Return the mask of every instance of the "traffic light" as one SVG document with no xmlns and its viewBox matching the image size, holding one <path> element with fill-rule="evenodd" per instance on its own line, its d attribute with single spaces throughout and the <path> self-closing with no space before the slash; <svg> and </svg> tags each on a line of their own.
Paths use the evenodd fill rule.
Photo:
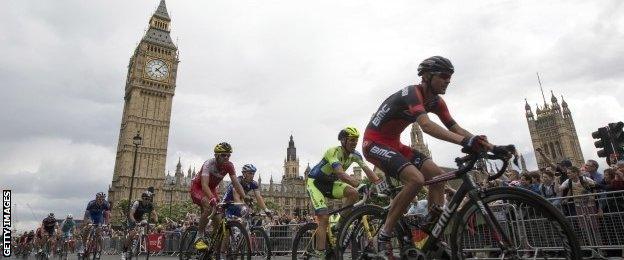
<svg viewBox="0 0 624 260">
<path fill-rule="evenodd" d="M 610 123 L 609 126 L 609 130 L 612 141 L 614 152 L 618 154 L 618 157 L 621 157 L 624 153 L 624 132 L 623 130 L 624 126 L 624 122 L 619 122 L 615 123 Z"/>
<path fill-rule="evenodd" d="M 599 139 L 598 141 L 594 142 L 595 147 L 601 149 L 599 148 L 603 148 L 597 152 L 598 157 L 608 158 L 613 152 L 614 152 L 612 147 L 609 128 L 607 127 L 602 127 L 597 129 L 599 130 L 597 131 L 592 133 L 592 137 L 595 139 Z"/>
</svg>

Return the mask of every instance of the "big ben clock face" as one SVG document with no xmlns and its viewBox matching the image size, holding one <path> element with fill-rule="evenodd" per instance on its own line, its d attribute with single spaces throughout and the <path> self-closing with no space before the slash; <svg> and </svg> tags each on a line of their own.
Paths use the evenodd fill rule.
<svg viewBox="0 0 624 260">
<path fill-rule="evenodd" d="M 149 77 L 153 79 L 159 80 L 163 80 L 167 78 L 169 73 L 169 69 L 167 65 L 164 61 L 156 59 L 152 60 L 150 60 L 146 65 L 146 72 Z"/>
</svg>

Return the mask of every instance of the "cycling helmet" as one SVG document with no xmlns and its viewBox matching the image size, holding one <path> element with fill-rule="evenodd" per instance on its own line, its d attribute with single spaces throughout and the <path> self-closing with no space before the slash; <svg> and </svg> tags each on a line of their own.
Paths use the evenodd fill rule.
<svg viewBox="0 0 624 260">
<path fill-rule="evenodd" d="M 255 173 L 257 170 L 257 168 L 252 164 L 247 164 L 242 167 L 242 172 L 251 172 Z"/>
<path fill-rule="evenodd" d="M 149 198 L 147 199 L 151 198 L 152 193 L 148 191 L 146 191 L 142 193 L 141 197 L 144 198 Z"/>
<path fill-rule="evenodd" d="M 49 213 L 48 217 L 50 218 L 54 218 L 55 217 L 54 213 Z"/>
<path fill-rule="evenodd" d="M 217 144 L 214 149 L 214 153 L 232 153 L 233 149 L 232 149 L 231 145 L 226 142 L 222 142 L 222 143 Z"/>
<path fill-rule="evenodd" d="M 359 131 L 354 127 L 346 127 L 339 132 L 338 136 L 338 140 L 340 140 L 344 138 L 345 137 L 356 137 L 356 138 L 360 136 Z"/>
<path fill-rule="evenodd" d="M 67 217 L 67 219 L 73 219 L 73 215 L 72 214 L 68 214 Z"/>
<path fill-rule="evenodd" d="M 98 192 L 96 195 L 96 198 L 101 198 L 99 197 L 104 198 L 105 198 L 106 195 L 102 192 Z"/>
<path fill-rule="evenodd" d="M 445 72 L 450 74 L 454 73 L 454 68 L 451 62 L 446 58 L 439 56 L 434 56 L 424 60 L 419 64 L 418 69 L 418 75 L 420 76 L 427 72 Z"/>
</svg>

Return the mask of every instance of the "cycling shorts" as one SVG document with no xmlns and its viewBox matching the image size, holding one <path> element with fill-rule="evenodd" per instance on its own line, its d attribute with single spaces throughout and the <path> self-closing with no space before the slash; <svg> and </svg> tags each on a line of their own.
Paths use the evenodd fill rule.
<svg viewBox="0 0 624 260">
<path fill-rule="evenodd" d="M 322 182 L 316 179 L 308 178 L 307 181 L 307 189 L 309 194 L 312 201 L 313 206 L 317 215 L 323 215 L 328 213 L 328 208 L 326 203 L 325 198 L 340 199 L 344 197 L 344 192 L 347 187 L 351 186 L 341 181 L 327 182 Z"/>
<path fill-rule="evenodd" d="M 91 213 L 90 216 L 91 219 L 93 224 L 98 225 L 98 226 L 103 224 L 104 223 L 104 219 L 103 214 L 93 213 Z"/>
<path fill-rule="evenodd" d="M 190 193 L 192 200 L 193 203 L 201 207 L 201 203 L 203 199 L 208 196 L 203 192 L 202 188 L 201 190 L 201 185 L 192 185 L 191 188 Z M 216 187 L 211 189 L 211 192 L 217 199 L 218 202 L 219 198 L 216 188 Z"/>
<path fill-rule="evenodd" d="M 44 227 L 45 232 L 50 236 L 53 236 L 55 231 L 55 227 L 53 226 L 51 227 Z"/>
<path fill-rule="evenodd" d="M 227 205 L 225 209 L 225 213 L 226 217 L 230 218 L 231 217 L 241 217 L 242 215 L 242 207 L 238 205 Z"/>
<path fill-rule="evenodd" d="M 363 144 L 363 154 L 365 158 L 379 168 L 386 174 L 396 179 L 400 179 L 399 174 L 403 169 L 409 165 L 414 165 L 418 169 L 420 169 L 425 161 L 431 158 L 417 150 L 411 148 L 411 147 L 398 143 L 392 146 L 376 142 L 369 140 L 365 140 Z"/>
</svg>

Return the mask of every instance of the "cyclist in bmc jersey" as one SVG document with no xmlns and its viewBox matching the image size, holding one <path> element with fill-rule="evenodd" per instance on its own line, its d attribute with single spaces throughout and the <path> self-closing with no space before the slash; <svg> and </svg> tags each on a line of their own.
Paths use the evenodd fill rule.
<svg viewBox="0 0 624 260">
<path fill-rule="evenodd" d="M 223 142 L 216 145 L 214 149 L 215 158 L 205 161 L 198 174 L 192 181 L 190 189 L 190 193 L 193 203 L 199 205 L 201 209 L 201 214 L 197 239 L 195 243 L 195 248 L 201 250 L 208 247 L 203 240 L 204 232 L 208 222 L 208 218 L 216 205 L 218 200 L 218 194 L 216 188 L 225 176 L 229 175 L 234 187 L 239 194 L 244 194 L 244 190 L 236 177 L 234 166 L 229 160 L 233 150 L 230 144 Z M 219 222 L 218 214 L 214 214 L 212 221 L 215 225 Z"/>
<path fill-rule="evenodd" d="M 239 182 L 244 190 L 245 194 L 241 196 L 241 195 L 236 192 L 232 183 L 228 185 L 226 193 L 223 200 L 224 203 L 239 202 L 243 202 L 249 193 L 252 192 L 259 206 L 264 210 L 267 215 L 271 215 L 271 212 L 266 206 L 263 198 L 259 190 L 259 186 L 257 182 L 253 180 L 255 173 L 257 170 L 255 166 L 251 164 L 247 164 L 243 166 L 242 171 L 243 175 L 237 177 Z M 243 215 L 241 211 L 242 207 L 237 205 L 228 205 L 226 208 L 226 216 L 231 217 L 240 217 Z"/>
<path fill-rule="evenodd" d="M 341 145 L 330 148 L 326 151 L 321 161 L 309 171 L 307 182 L 307 187 L 318 221 L 318 226 L 316 232 L 316 252 L 313 254 L 322 257 L 326 248 L 326 233 L 329 221 L 329 210 L 324 198 L 338 199 L 347 197 L 347 204 L 352 204 L 358 201 L 358 192 L 354 187 L 359 186 L 359 181 L 350 176 L 345 173 L 352 163 L 356 163 L 362 168 L 369 179 L 374 183 L 378 183 L 382 182 L 364 162 L 360 153 L 355 150 L 359 136 L 359 131 L 353 127 L 347 127 L 340 131 L 338 135 Z"/>
<path fill-rule="evenodd" d="M 88 204 L 83 218 L 84 220 L 82 228 L 82 240 L 81 247 L 78 252 L 83 253 L 83 246 L 85 243 L 90 230 L 88 225 L 90 221 L 95 225 L 100 226 L 103 224 L 108 224 L 109 222 L 110 205 L 105 199 L 106 195 L 102 191 L 96 194 L 96 200 L 91 200 Z M 98 232 L 100 232 L 98 227 Z"/>
<path fill-rule="evenodd" d="M 408 125 L 414 122 L 418 123 L 424 132 L 438 139 L 461 145 L 469 151 L 479 151 L 490 150 L 494 147 L 487 142 L 487 137 L 480 135 L 474 135 L 459 126 L 451 116 L 444 100 L 439 96 L 445 93 L 455 69 L 448 59 L 438 56 L 434 56 L 424 60 L 418 67 L 418 74 L 421 78 L 421 84 L 408 86 L 391 95 L 379 107 L 377 111 L 371 119 L 364 133 L 363 152 L 366 159 L 384 171 L 387 175 L 400 180 L 404 183 L 404 187 L 392 201 L 385 223 L 377 238 L 378 251 L 388 257 L 392 257 L 392 250 L 389 239 L 393 236 L 392 229 L 400 216 L 404 214 L 417 192 L 423 185 L 425 180 L 444 173 L 435 163 L 423 154 L 405 145 L 400 142 L 400 135 Z M 444 202 L 443 192 L 445 183 L 430 186 L 428 197 L 430 212 L 439 212 Z M 441 127 L 429 119 L 426 114 L 430 112 L 436 114 L 440 119 L 447 129 Z"/>
</svg>

